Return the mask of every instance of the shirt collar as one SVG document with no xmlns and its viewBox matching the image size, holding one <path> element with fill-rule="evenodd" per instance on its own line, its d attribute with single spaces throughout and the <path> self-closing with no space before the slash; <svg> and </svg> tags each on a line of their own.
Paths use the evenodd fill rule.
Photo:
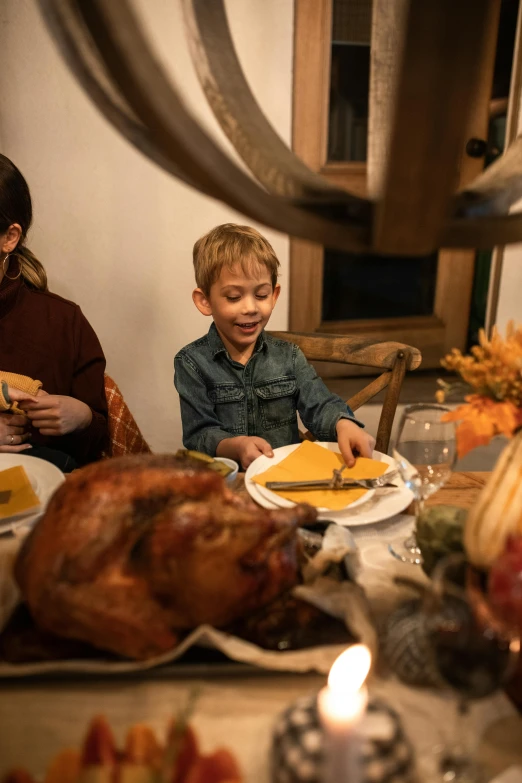
<svg viewBox="0 0 522 783">
<path fill-rule="evenodd" d="M 208 334 L 209 345 L 214 358 L 218 355 L 223 352 L 227 353 L 226 348 L 218 332 L 214 322 L 212 322 Z M 258 353 L 266 347 L 266 339 L 264 329 L 259 336 L 254 350 L 254 354 Z"/>
<path fill-rule="evenodd" d="M 20 275 L 14 279 L 4 276 L 0 284 L 0 318 L 8 314 L 16 304 L 23 282 Z"/>
<path fill-rule="evenodd" d="M 208 332 L 208 340 L 213 356 L 215 357 L 222 352 L 226 352 L 226 349 L 213 321 Z"/>
</svg>

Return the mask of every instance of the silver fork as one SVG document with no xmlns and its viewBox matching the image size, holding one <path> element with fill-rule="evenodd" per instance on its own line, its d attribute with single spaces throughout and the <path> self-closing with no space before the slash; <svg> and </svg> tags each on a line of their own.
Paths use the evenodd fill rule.
<svg viewBox="0 0 522 783">
<path fill-rule="evenodd" d="M 396 487 L 396 484 L 390 484 L 390 480 L 396 477 L 399 472 L 398 468 L 390 471 L 380 476 L 373 479 L 365 479 L 361 480 L 371 484 L 371 488 L 377 488 L 381 487 L 390 486 Z"/>
<path fill-rule="evenodd" d="M 372 489 L 389 487 L 398 488 L 395 484 L 391 483 L 391 479 L 395 477 L 399 471 L 395 469 L 386 473 L 379 477 L 363 479 L 340 479 L 340 474 L 344 466 L 334 471 L 334 476 L 330 479 L 307 481 L 275 481 L 266 483 L 266 488 L 272 490 L 286 490 L 297 489 L 302 490 L 325 489 L 351 489 L 359 487 L 366 489 Z"/>
</svg>

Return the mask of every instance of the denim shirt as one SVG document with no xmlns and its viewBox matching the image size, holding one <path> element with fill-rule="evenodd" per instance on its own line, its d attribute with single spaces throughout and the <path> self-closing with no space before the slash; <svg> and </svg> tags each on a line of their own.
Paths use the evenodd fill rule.
<svg viewBox="0 0 522 783">
<path fill-rule="evenodd" d="M 300 442 L 297 418 L 298 411 L 304 425 L 320 441 L 337 441 L 336 424 L 342 418 L 355 419 L 352 411 L 340 397 L 330 392 L 295 344 L 275 338 L 263 331 L 259 337 L 252 356 L 245 366 L 231 359 L 213 323 L 207 335 L 186 346 L 174 357 L 175 373 L 174 382 L 180 398 L 184 447 L 215 456 L 218 443 L 223 439 L 241 435 L 258 436 L 267 440 L 273 448 Z"/>
</svg>

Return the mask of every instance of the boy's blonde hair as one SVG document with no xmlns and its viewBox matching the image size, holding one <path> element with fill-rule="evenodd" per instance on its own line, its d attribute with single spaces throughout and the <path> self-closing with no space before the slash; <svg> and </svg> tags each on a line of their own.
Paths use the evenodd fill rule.
<svg viewBox="0 0 522 783">
<path fill-rule="evenodd" d="M 252 227 L 228 223 L 217 226 L 202 237 L 195 244 L 193 250 L 193 260 L 197 285 L 205 294 L 209 294 L 211 286 L 218 279 L 223 267 L 231 268 L 238 263 L 246 274 L 251 271 L 253 263 L 263 265 L 270 273 L 273 287 L 275 287 L 278 277 L 279 262 L 271 245 L 259 232 Z"/>
</svg>

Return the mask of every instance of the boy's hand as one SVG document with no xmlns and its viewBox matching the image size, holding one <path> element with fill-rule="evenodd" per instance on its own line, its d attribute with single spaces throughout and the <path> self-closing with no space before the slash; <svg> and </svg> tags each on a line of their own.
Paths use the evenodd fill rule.
<svg viewBox="0 0 522 783">
<path fill-rule="evenodd" d="M 348 468 L 353 467 L 355 463 L 355 456 L 371 458 L 375 444 L 375 439 L 354 422 L 345 418 L 341 418 L 336 425 L 337 439 L 339 448 L 345 463 Z"/>
<path fill-rule="evenodd" d="M 265 455 L 269 457 L 273 457 L 273 450 L 269 443 L 264 439 L 256 436 L 240 436 L 233 438 L 228 438 L 221 441 L 218 445 L 216 452 L 217 456 L 221 456 L 234 459 L 239 462 L 243 469 L 247 469 L 250 464 L 261 455 Z"/>
</svg>

